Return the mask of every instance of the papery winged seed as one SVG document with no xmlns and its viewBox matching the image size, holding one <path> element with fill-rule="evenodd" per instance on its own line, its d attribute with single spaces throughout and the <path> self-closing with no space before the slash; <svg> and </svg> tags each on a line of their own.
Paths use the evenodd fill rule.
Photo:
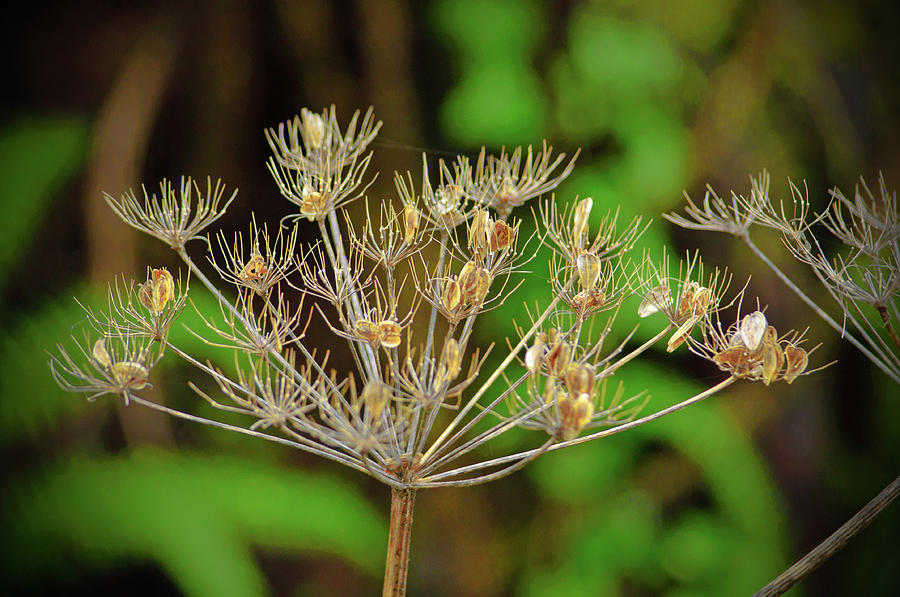
<svg viewBox="0 0 900 597">
<path fill-rule="evenodd" d="M 112 373 L 115 380 L 122 388 L 138 390 L 144 388 L 147 384 L 147 379 L 149 375 L 148 369 L 140 363 L 129 361 L 122 361 L 112 364 L 111 369 Z"/>
<path fill-rule="evenodd" d="M 377 419 L 386 405 L 387 405 L 392 396 L 391 389 L 388 385 L 380 381 L 372 380 L 366 384 L 361 395 L 361 400 L 373 417 Z"/>
<path fill-rule="evenodd" d="M 513 230 L 509 225 L 502 221 L 499 220 L 494 222 L 490 240 L 490 249 L 492 252 L 502 250 L 511 246 L 513 238 Z"/>
<path fill-rule="evenodd" d="M 478 303 L 482 302 L 486 298 L 492 283 L 492 278 L 489 272 L 484 268 L 478 268 L 475 273 L 476 281 L 475 287 L 472 293 L 471 299 Z"/>
<path fill-rule="evenodd" d="M 579 202 L 576 207 L 574 213 L 572 230 L 573 238 L 578 239 L 587 231 L 588 224 L 593 202 L 591 197 L 587 197 Z"/>
<path fill-rule="evenodd" d="M 741 321 L 739 330 L 741 339 L 745 347 L 752 351 L 756 350 L 759 346 L 768 327 L 768 323 L 764 314 L 759 310 L 745 316 Z"/>
<path fill-rule="evenodd" d="M 582 288 L 586 290 L 595 287 L 600 277 L 600 259 L 594 253 L 580 253 L 576 260 L 576 266 Z"/>
<path fill-rule="evenodd" d="M 104 367 L 108 368 L 112 365 L 112 361 L 105 344 L 105 340 L 101 338 L 96 341 L 93 346 L 92 355 L 96 362 Z"/>
<path fill-rule="evenodd" d="M 524 360 L 526 367 L 530 373 L 535 374 L 540 370 L 544 355 L 546 352 L 546 346 L 542 344 L 535 344 L 526 351 Z"/>
<path fill-rule="evenodd" d="M 441 363 L 445 368 L 450 379 L 455 379 L 461 370 L 462 362 L 462 352 L 458 343 L 453 337 L 447 339 L 442 352 Z"/>
<path fill-rule="evenodd" d="M 588 365 L 577 363 L 573 363 L 567 366 L 565 374 L 565 383 L 570 395 L 575 395 L 590 394 L 593 387 L 594 379 L 594 370 Z"/>
<path fill-rule="evenodd" d="M 447 310 L 453 312 L 460 304 L 462 295 L 459 283 L 454 278 L 450 278 L 445 285 L 444 291 L 441 300 L 442 306 Z"/>
<path fill-rule="evenodd" d="M 251 258 L 238 274 L 240 278 L 247 281 L 254 280 L 258 280 L 264 277 L 268 271 L 266 261 L 260 254 L 254 254 Z"/>
<path fill-rule="evenodd" d="M 401 336 L 401 327 L 397 322 L 390 320 L 387 320 L 380 322 L 379 327 L 381 345 L 386 348 L 395 348 L 400 345 L 402 339 Z"/>
<path fill-rule="evenodd" d="M 750 356 L 746 348 L 742 346 L 732 346 L 721 351 L 713 356 L 713 361 L 721 370 L 731 372 L 736 372 L 742 369 L 749 360 Z"/>
<path fill-rule="evenodd" d="M 354 332 L 357 337 L 373 345 L 378 343 L 381 338 L 381 327 L 377 324 L 371 321 L 364 319 L 358 319 L 354 325 Z"/>
<path fill-rule="evenodd" d="M 468 299 L 472 296 L 476 288 L 478 281 L 477 272 L 478 266 L 471 260 L 465 263 L 458 277 L 460 289 L 465 298 Z"/>
<path fill-rule="evenodd" d="M 783 379 L 790 384 L 808 367 L 808 354 L 803 348 L 789 344 L 784 348 L 785 368 L 783 375 Z"/>
<path fill-rule="evenodd" d="M 695 324 L 696 324 L 699 318 L 691 317 L 680 326 L 673 334 L 670 338 L 667 344 L 667 352 L 672 352 L 680 346 L 686 340 Z"/>
<path fill-rule="evenodd" d="M 776 345 L 765 343 L 762 348 L 761 362 L 762 366 L 762 380 L 766 386 L 776 379 L 779 370 L 779 358 L 778 353 L 781 349 Z"/>
<path fill-rule="evenodd" d="M 547 355 L 547 359 L 548 367 L 552 375 L 558 377 L 562 377 L 570 361 L 572 352 L 572 347 L 567 343 L 563 341 L 558 341 L 550 350 Z"/>
<path fill-rule="evenodd" d="M 415 238 L 418 231 L 420 216 L 419 210 L 414 205 L 406 205 L 403 212 L 404 240 L 405 244 L 411 244 Z"/>
<path fill-rule="evenodd" d="M 594 405 L 588 394 L 581 394 L 573 399 L 570 395 L 559 399 L 559 405 L 561 430 L 562 438 L 565 440 L 574 439 L 589 422 L 594 413 Z"/>
<path fill-rule="evenodd" d="M 321 115 L 320 115 L 305 108 L 301 110 L 301 120 L 303 128 L 306 133 L 311 149 L 315 150 L 321 147 L 325 134 L 325 122 Z"/>
<path fill-rule="evenodd" d="M 671 292 L 668 286 L 664 285 L 650 290 L 644 298 L 638 308 L 638 316 L 644 318 L 656 313 L 665 308 L 671 304 Z"/>
<path fill-rule="evenodd" d="M 488 248 L 491 223 L 489 213 L 485 210 L 478 210 L 473 217 L 469 230 L 469 246 L 482 254 L 484 250 Z"/>
<path fill-rule="evenodd" d="M 711 291 L 705 287 L 699 287 L 693 295 L 691 302 L 692 304 L 692 313 L 694 317 L 701 318 L 706 314 L 711 298 Z"/>
</svg>

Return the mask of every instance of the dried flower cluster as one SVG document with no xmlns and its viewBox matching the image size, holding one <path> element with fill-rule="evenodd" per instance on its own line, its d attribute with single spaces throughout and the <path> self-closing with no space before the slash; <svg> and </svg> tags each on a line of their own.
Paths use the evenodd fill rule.
<svg viewBox="0 0 900 597">
<path fill-rule="evenodd" d="M 856 189 L 852 200 L 837 189 L 832 190 L 827 208 L 820 213 L 812 213 L 808 193 L 791 183 L 791 201 L 777 203 L 769 197 L 769 175 L 764 172 L 751 180 L 751 189 L 748 197 L 733 193 L 728 203 L 709 188 L 701 208 L 687 196 L 686 216 L 668 213 L 667 218 L 681 227 L 730 233 L 740 238 L 796 293 L 825 321 L 852 343 L 896 382 L 900 384 L 900 340 L 895 329 L 900 317 L 896 300 L 900 289 L 900 222 L 895 194 L 888 191 L 883 178 L 879 182 L 880 195 L 877 199 L 862 180 Z M 786 276 L 750 239 L 750 231 L 754 223 L 781 232 L 784 243 L 794 258 L 809 266 L 838 306 L 844 323 L 840 324 Z M 830 248 L 836 244 L 841 248 L 836 251 Z"/>
<path fill-rule="evenodd" d="M 518 148 L 495 157 L 482 150 L 473 168 L 466 157 L 436 164 L 436 185 L 424 158 L 420 185 L 410 173 L 394 175 L 398 200 L 373 207 L 366 198 L 362 225 L 354 225 L 344 210 L 368 189 L 369 145 L 381 127 L 370 111 L 355 114 L 342 132 L 333 107 L 318 114 L 304 109 L 299 116 L 265 132 L 273 153 L 268 165 L 279 191 L 295 208 L 273 234 L 252 220 L 248 237 L 200 234 L 228 208 L 223 185 L 208 183 L 205 196 L 191 179 L 183 179 L 179 194 L 164 180 L 160 196 L 105 198 L 126 223 L 169 244 L 183 260 L 190 274 L 219 300 L 219 312 L 199 313 L 207 329 L 191 330 L 210 345 L 227 347 L 235 353 L 236 373 L 231 375 L 188 354 L 170 341 L 168 331 L 184 308 L 188 290 L 163 268 L 153 269 L 135 292 L 133 283 L 111 286 L 108 311 L 88 314 L 95 331 L 76 343 L 80 354 L 73 358 L 62 345 L 49 364 L 62 387 L 95 397 L 105 393 L 189 419 L 286 444 L 357 469 L 404 493 L 426 487 L 471 485 L 496 479 L 515 471 L 543 453 L 629 429 L 699 401 L 740 379 L 790 382 L 806 372 L 807 356 L 795 332 L 780 337 L 759 311 L 747 316 L 735 327 L 723 330 L 718 321 L 729 279 L 723 271 L 706 275 L 696 255 L 672 275 L 666 258 L 657 266 L 646 257 L 632 258 L 634 244 L 644 228 L 639 219 L 621 226 L 616 213 L 594 214 L 590 197 L 567 205 L 552 196 L 538 199 L 536 245 L 529 249 L 514 209 L 553 190 L 574 168 L 545 144 L 538 150 Z M 618 370 L 667 336 L 670 353 L 683 344 L 729 374 L 722 382 L 669 408 L 636 418 L 648 399 L 640 390 L 630 394 L 613 378 Z M 551 248 L 549 303 L 521 328 L 493 372 L 482 370 L 489 351 L 475 346 L 475 319 L 511 298 L 540 245 Z M 251 417 L 243 428 L 174 411 L 141 396 L 155 365 L 168 350 L 204 372 L 215 384 L 191 383 L 197 394 L 218 408 Z M 336 337 L 347 341 L 353 362 L 340 371 L 328 366 L 329 352 L 309 346 L 304 334 L 309 320 L 298 297 L 308 297 Z M 604 346 L 619 311 L 631 301 L 642 317 L 664 314 L 658 334 L 639 346 L 631 345 L 632 332 L 614 348 Z M 479 447 L 515 427 L 539 432 L 533 448 L 479 461 Z M 228 291 L 210 280 L 183 248 L 190 239 L 206 240 L 210 264 Z M 316 243 L 298 244 L 298 220 L 312 221 L 321 235 Z"/>
</svg>

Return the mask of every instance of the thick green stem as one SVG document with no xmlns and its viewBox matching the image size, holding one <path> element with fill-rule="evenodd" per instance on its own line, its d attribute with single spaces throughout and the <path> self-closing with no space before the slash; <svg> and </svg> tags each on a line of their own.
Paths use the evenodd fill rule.
<svg viewBox="0 0 900 597">
<path fill-rule="evenodd" d="M 416 490 L 392 488 L 390 526 L 383 591 L 383 597 L 403 597 L 406 592 L 406 587 L 408 568 L 414 505 Z"/>
</svg>

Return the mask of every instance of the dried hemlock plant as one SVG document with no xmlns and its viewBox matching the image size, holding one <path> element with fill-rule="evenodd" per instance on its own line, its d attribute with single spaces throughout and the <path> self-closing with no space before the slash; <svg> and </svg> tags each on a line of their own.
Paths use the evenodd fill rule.
<svg viewBox="0 0 900 597">
<path fill-rule="evenodd" d="M 779 335 L 755 314 L 748 331 L 722 330 L 717 318 L 730 280 L 726 272 L 705 273 L 697 255 L 670 274 L 667 258 L 660 265 L 630 254 L 644 227 L 639 220 L 621 224 L 616 213 L 594 214 L 590 197 L 568 205 L 549 194 L 575 167 L 547 145 L 491 155 L 482 150 L 474 167 L 462 156 L 431 171 L 424 157 L 420 182 L 409 173 L 394 175 L 398 202 L 373 203 L 367 198 L 369 146 L 381 126 L 370 111 L 356 114 L 342 131 L 333 107 L 320 113 L 302 110 L 300 116 L 265 132 L 273 153 L 267 167 L 293 211 L 273 229 L 252 220 L 249 236 L 200 235 L 234 200 L 222 201 L 225 186 L 208 182 L 205 195 L 189 177 L 178 188 L 163 180 L 159 195 L 105 197 L 112 208 L 128 224 L 169 244 L 183 260 L 190 278 L 203 284 L 219 302 L 218 313 L 199 313 L 207 329 L 192 331 L 211 344 L 234 351 L 237 374 L 231 375 L 186 353 L 169 339 L 168 331 L 183 309 L 189 289 L 163 268 L 153 269 L 141 287 L 113 285 L 107 312 L 87 312 L 94 329 L 72 349 L 61 346 L 49 365 L 64 389 L 87 393 L 90 399 L 106 394 L 190 420 L 281 443 L 340 463 L 385 483 L 393 491 L 385 595 L 405 592 L 411 517 L 418 489 L 475 485 L 507 476 L 545 453 L 624 431 L 694 404 L 741 379 L 790 382 L 806 372 L 806 356 L 797 334 Z M 638 417 L 649 398 L 640 390 L 629 394 L 614 378 L 617 371 L 667 336 L 669 352 L 684 344 L 726 372 L 721 382 L 668 408 Z M 519 328 L 494 371 L 482 370 L 490 349 L 478 348 L 474 334 L 476 319 L 513 297 L 536 250 L 529 241 L 551 248 L 549 303 Z M 230 425 L 171 409 L 141 396 L 156 363 L 169 351 L 211 377 L 217 392 L 189 384 L 202 399 L 225 411 L 248 415 L 246 426 Z M 304 333 L 309 320 L 298 300 L 288 301 L 297 291 L 309 299 L 335 336 L 347 342 L 352 359 L 347 371 L 328 367 L 328 352 L 309 345 Z M 620 310 L 630 300 L 661 329 L 639 347 L 626 340 L 611 348 L 603 345 Z M 500 455 L 479 448 L 515 427 L 533 431 L 533 446 Z M 214 283 L 185 252 L 186 241 L 204 239 L 219 283 Z M 531 200 L 538 200 L 537 233 L 525 240 L 516 208 Z M 321 237 L 313 243 L 299 243 L 296 226 L 304 219 L 317 225 Z M 344 209 L 358 199 L 366 202 L 364 223 L 352 225 Z"/>
</svg>

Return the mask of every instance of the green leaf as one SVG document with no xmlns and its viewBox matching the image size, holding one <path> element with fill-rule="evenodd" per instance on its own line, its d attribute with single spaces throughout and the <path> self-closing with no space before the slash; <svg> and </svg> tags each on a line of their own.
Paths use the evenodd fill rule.
<svg viewBox="0 0 900 597">
<path fill-rule="evenodd" d="M 378 576 L 382 567 L 387 535 L 386 521 L 348 484 L 327 476 L 282 469 L 272 464 L 230 458 L 170 454 L 142 449 L 131 456 L 92 461 L 77 459 L 39 478 L 17 484 L 8 509 L 11 544 L 19 546 L 6 574 L 20 574 L 69 565 L 115 566 L 129 559 L 153 559 L 161 565 L 187 596 L 241 596 L 266 594 L 265 581 L 250 553 L 250 547 L 299 551 L 312 555 L 327 554 L 343 558 L 367 575 Z"/>
<path fill-rule="evenodd" d="M 70 291 L 61 293 L 66 298 L 46 303 L 18 316 L 16 325 L 0 337 L 0 442 L 7 442 L 20 437 L 36 435 L 42 430 L 85 408 L 87 404 L 83 397 L 62 391 L 52 378 L 48 365 L 48 352 L 55 352 L 57 343 L 65 344 L 85 317 L 84 310 L 71 298 Z M 74 293 L 82 295 L 82 302 L 87 305 L 100 306 L 99 294 L 75 289 Z"/>
<path fill-rule="evenodd" d="M 25 254 L 37 228 L 54 195 L 61 187 L 82 165 L 86 155 L 88 134 L 86 121 L 76 118 L 45 119 L 19 122 L 0 131 L 0 208 L 6 216 L 0 220 L 0 288 L 11 265 Z"/>
</svg>

